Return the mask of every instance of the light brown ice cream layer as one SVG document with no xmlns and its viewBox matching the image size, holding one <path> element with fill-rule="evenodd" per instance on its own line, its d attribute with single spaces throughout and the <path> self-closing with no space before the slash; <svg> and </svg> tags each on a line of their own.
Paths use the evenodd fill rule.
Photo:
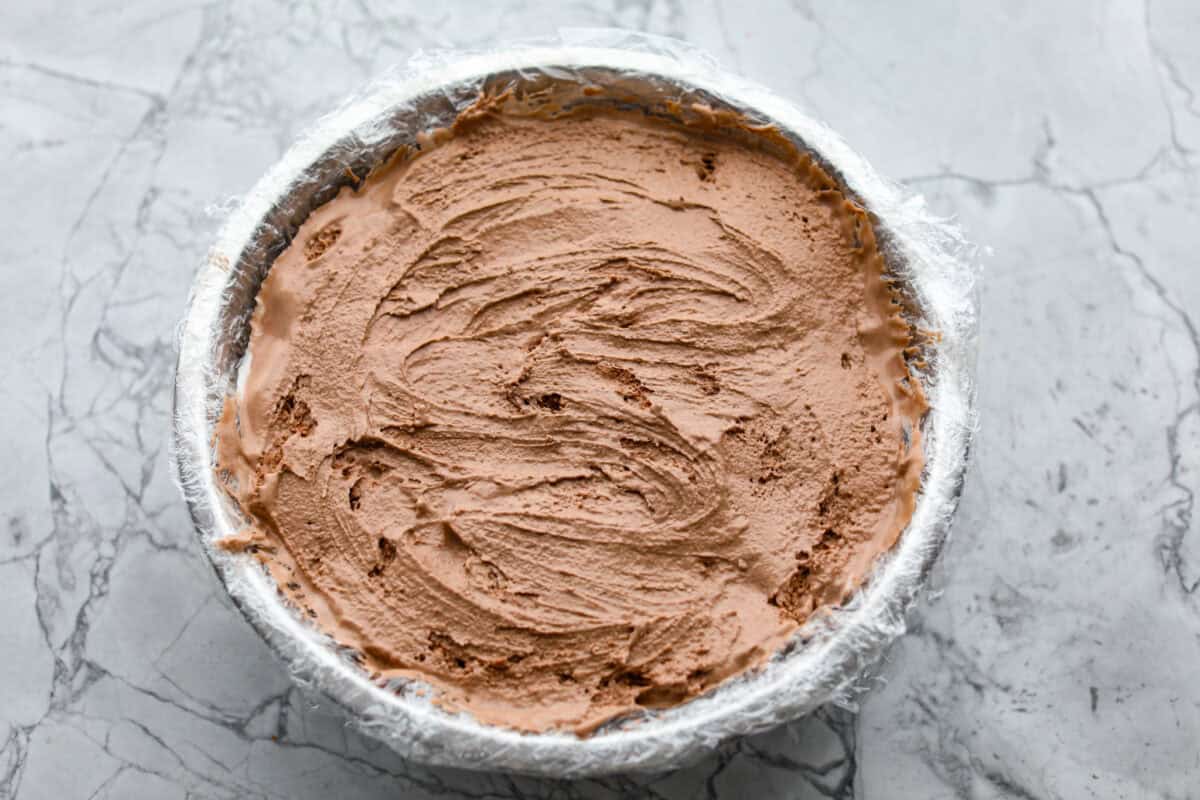
<svg viewBox="0 0 1200 800">
<path fill-rule="evenodd" d="M 885 281 L 870 220 L 811 159 L 773 135 L 710 116 L 687 126 L 631 113 L 582 111 L 550 119 L 517 112 L 498 101 L 480 105 L 417 154 L 406 153 L 313 213 L 267 275 L 252 322 L 249 371 L 241 398 L 229 398 L 217 432 L 219 469 L 252 525 L 226 547 L 255 551 L 290 599 L 338 641 L 357 650 L 376 678 L 414 677 L 433 685 L 437 702 L 490 723 L 531 731 L 564 728 L 584 733 L 628 711 L 677 704 L 767 660 L 814 610 L 846 599 L 908 523 L 922 463 L 917 424 L 926 404 L 903 359 L 910 337 Z"/>
</svg>

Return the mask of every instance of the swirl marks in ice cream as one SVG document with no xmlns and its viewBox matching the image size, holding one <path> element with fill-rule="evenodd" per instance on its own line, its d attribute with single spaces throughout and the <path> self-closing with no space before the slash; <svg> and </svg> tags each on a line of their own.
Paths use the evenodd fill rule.
<svg viewBox="0 0 1200 800">
<path fill-rule="evenodd" d="M 908 331 L 896 316 L 868 219 L 808 157 L 748 130 L 678 124 L 634 114 L 586 111 L 551 119 L 505 111 L 501 102 L 466 116 L 426 151 L 396 159 L 313 214 L 268 274 L 254 318 L 249 375 L 241 398 L 230 398 L 218 431 L 219 463 L 252 526 L 233 546 L 253 546 L 292 599 L 338 640 L 357 649 L 380 678 L 417 677 L 434 685 L 440 702 L 489 722 L 530 730 L 564 726 L 583 731 L 631 710 L 675 704 L 769 658 L 816 607 L 843 599 L 906 524 L 921 463 L 915 424 L 924 404 L 902 358 Z"/>
</svg>

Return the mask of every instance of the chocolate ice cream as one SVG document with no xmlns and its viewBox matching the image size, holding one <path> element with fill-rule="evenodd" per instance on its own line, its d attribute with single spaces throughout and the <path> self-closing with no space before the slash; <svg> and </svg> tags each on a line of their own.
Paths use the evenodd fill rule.
<svg viewBox="0 0 1200 800">
<path fill-rule="evenodd" d="M 845 600 L 910 519 L 922 465 L 919 423 L 926 401 L 904 358 L 911 341 L 885 272 L 870 218 L 813 159 L 772 132 L 693 108 L 686 123 L 632 112 L 588 108 L 536 114 L 511 98 L 490 97 L 314 212 L 269 271 L 254 312 L 245 386 L 227 401 L 217 436 L 219 470 L 250 522 L 226 547 L 255 552 L 291 601 L 337 641 L 356 650 L 377 681 L 413 677 L 433 686 L 436 702 L 487 722 L 532 732 L 561 727 L 583 733 L 630 711 L 675 705 L 768 660 L 816 610 Z"/>
</svg>

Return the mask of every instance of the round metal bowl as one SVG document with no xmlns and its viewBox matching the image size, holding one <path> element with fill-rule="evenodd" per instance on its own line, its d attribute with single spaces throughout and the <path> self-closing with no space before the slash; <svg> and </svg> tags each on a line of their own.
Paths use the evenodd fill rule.
<svg viewBox="0 0 1200 800">
<path fill-rule="evenodd" d="M 343 705 L 353 723 L 415 760 L 464 767 L 569 776 L 637 769 L 664 769 L 692 758 L 733 736 L 755 732 L 803 715 L 845 690 L 904 628 L 904 616 L 944 543 L 961 488 L 974 419 L 972 385 L 975 315 L 971 272 L 954 231 L 932 220 L 918 201 L 882 179 L 838 137 L 781 98 L 704 63 L 665 52 L 589 46 L 522 47 L 460 58 L 374 87 L 316 125 L 258 183 L 228 219 L 196 279 L 181 336 L 175 390 L 174 455 L 181 485 L 208 555 L 237 605 L 299 678 Z M 846 605 L 806 624 L 789 646 L 762 669 L 730 681 L 689 702 L 583 738 L 564 733 L 525 734 L 479 723 L 468 715 L 448 713 L 415 693 L 395 694 L 378 687 L 329 638 L 309 625 L 283 603 L 270 577 L 251 557 L 229 555 L 212 544 L 243 526 L 242 516 L 213 478 L 213 426 L 225 395 L 235 390 L 258 288 L 273 261 L 311 211 L 421 132 L 447 124 L 488 85 L 546 86 L 549 82 L 581 88 L 580 102 L 615 102 L 665 115 L 699 102 L 770 124 L 818 159 L 873 216 L 890 273 L 903 292 L 912 321 L 935 333 L 925 346 L 922 380 L 932 409 L 923 423 L 926 465 L 915 514 L 895 549 L 878 563 L 865 586 Z"/>
</svg>

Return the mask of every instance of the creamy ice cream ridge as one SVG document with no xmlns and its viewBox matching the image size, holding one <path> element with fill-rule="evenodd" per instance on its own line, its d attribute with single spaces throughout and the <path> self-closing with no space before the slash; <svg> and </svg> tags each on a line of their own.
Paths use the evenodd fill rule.
<svg viewBox="0 0 1200 800">
<path fill-rule="evenodd" d="M 490 97 L 312 213 L 268 273 L 253 316 L 249 368 L 241 393 L 228 398 L 216 435 L 219 476 L 248 518 L 246 530 L 220 544 L 256 554 L 291 602 L 338 642 L 355 650 L 378 682 L 413 677 L 432 686 L 435 702 L 486 722 L 526 731 L 570 729 L 582 735 L 629 712 L 678 704 L 770 659 L 811 614 L 846 599 L 898 538 L 910 517 L 923 463 L 919 427 L 926 400 L 904 357 L 910 341 L 868 217 L 808 155 L 771 132 L 731 116 L 691 109 L 686 122 L 594 107 L 540 114 L 509 96 Z"/>
</svg>

